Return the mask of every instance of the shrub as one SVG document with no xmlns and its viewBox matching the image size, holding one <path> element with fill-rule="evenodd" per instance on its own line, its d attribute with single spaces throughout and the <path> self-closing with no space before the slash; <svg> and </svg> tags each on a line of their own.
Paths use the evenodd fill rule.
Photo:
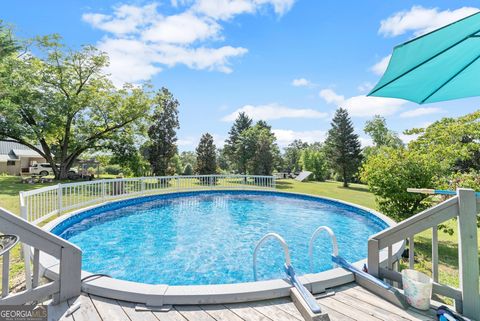
<svg viewBox="0 0 480 321">
<path fill-rule="evenodd" d="M 416 213 L 428 207 L 430 203 L 427 200 L 427 195 L 412 193 L 407 192 L 407 188 L 433 188 L 436 169 L 433 162 L 429 162 L 423 157 L 419 157 L 402 148 L 393 148 L 385 147 L 369 157 L 364 164 L 361 170 L 360 176 L 363 181 L 368 184 L 370 191 L 374 193 L 378 204 L 381 211 L 392 218 L 399 220 L 407 218 Z"/>
<path fill-rule="evenodd" d="M 121 166 L 116 164 L 111 164 L 113 165 L 108 165 L 104 167 L 104 171 L 108 174 L 113 175 L 119 175 L 122 171 L 122 170 Z"/>
</svg>

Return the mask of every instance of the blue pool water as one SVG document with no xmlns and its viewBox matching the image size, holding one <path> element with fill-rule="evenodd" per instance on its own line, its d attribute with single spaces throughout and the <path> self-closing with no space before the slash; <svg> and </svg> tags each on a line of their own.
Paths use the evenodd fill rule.
<svg viewBox="0 0 480 321">
<path fill-rule="evenodd" d="M 329 225 L 337 235 L 340 254 L 352 262 L 367 257 L 367 240 L 369 236 L 385 228 L 387 224 L 375 216 L 363 210 L 336 202 L 305 196 L 268 192 L 210 191 L 152 196 L 117 202 L 83 212 L 64 221 L 53 229 L 55 233 L 79 246 L 83 251 L 83 270 L 95 273 L 105 273 L 119 279 L 152 284 L 186 285 L 232 283 L 253 281 L 252 268 L 252 257 L 254 248 L 259 239 L 269 232 L 276 232 L 283 236 L 289 245 L 293 264 L 298 274 L 309 273 L 308 252 L 308 242 L 314 230 L 321 225 Z M 259 251 L 258 262 L 259 279 L 283 278 L 283 253 L 278 244 L 272 240 Z M 331 243 L 327 235 L 323 235 L 316 241 L 315 264 L 314 270 L 318 272 L 333 268 L 330 261 Z"/>
</svg>

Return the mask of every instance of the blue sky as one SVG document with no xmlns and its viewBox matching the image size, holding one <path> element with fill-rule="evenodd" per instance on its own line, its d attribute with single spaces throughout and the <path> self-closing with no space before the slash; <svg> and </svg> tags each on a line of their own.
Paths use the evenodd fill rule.
<svg viewBox="0 0 480 321">
<path fill-rule="evenodd" d="M 87 0 L 53 1 L 18 1 L 0 1 L 0 19 L 14 25 L 18 35 L 25 37 L 55 33 L 61 34 L 68 46 L 77 47 L 83 44 L 94 44 L 111 54 L 111 77 L 119 86 L 125 81 L 137 83 L 150 80 L 155 87 L 167 86 L 180 102 L 180 114 L 179 149 L 193 150 L 201 134 L 207 132 L 214 135 L 217 145 L 221 145 L 237 112 L 241 109 L 257 119 L 266 119 L 272 126 L 282 147 L 297 137 L 310 142 L 323 140 L 333 114 L 338 105 L 348 108 L 364 145 L 370 144 L 362 129 L 366 120 L 377 114 L 385 116 L 390 127 L 400 133 L 407 128 L 424 126 L 442 117 L 462 115 L 478 109 L 479 97 L 422 106 L 404 101 L 380 98 L 367 98 L 363 96 L 379 79 L 394 45 L 478 11 L 476 1 L 407 1 L 228 0 L 99 1 Z"/>
</svg>

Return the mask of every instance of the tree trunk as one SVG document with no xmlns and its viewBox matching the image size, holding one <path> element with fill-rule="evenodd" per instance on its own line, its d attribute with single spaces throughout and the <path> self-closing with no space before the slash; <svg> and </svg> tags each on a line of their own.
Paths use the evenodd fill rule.
<svg viewBox="0 0 480 321">
<path fill-rule="evenodd" d="M 347 171 L 345 167 L 343 169 L 343 187 L 348 187 Z"/>
</svg>

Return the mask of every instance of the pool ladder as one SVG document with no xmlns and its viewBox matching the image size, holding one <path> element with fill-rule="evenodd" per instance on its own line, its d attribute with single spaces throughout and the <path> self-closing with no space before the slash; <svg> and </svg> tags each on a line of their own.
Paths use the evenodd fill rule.
<svg viewBox="0 0 480 321">
<path fill-rule="evenodd" d="M 253 268 L 254 280 L 257 281 L 257 256 L 259 248 L 268 240 L 273 239 L 277 240 L 283 249 L 285 258 L 284 269 L 288 279 L 292 285 L 296 288 L 305 302 L 313 313 L 321 313 L 321 309 L 313 296 L 299 280 L 291 263 L 291 259 L 288 245 L 287 244 L 283 237 L 276 233 L 268 233 L 259 240 L 254 250 L 253 257 Z M 332 252 L 332 256 L 338 256 L 338 245 L 336 237 L 333 231 L 328 226 L 321 226 L 316 229 L 311 238 L 309 244 L 309 252 L 310 268 L 313 273 L 313 246 L 314 242 L 323 231 L 327 232 L 330 236 L 332 240 L 333 251 Z"/>
<path fill-rule="evenodd" d="M 257 281 L 257 270 L 256 265 L 257 257 L 257 253 L 260 246 L 270 239 L 275 239 L 279 242 L 282 247 L 284 252 L 285 260 L 284 269 L 288 279 L 293 286 L 297 289 L 300 295 L 313 313 L 318 314 L 322 312 L 320 307 L 313 296 L 305 287 L 298 278 L 292 265 L 288 246 L 286 242 L 279 234 L 273 233 L 269 233 L 262 237 L 257 244 L 254 250 L 253 257 L 253 272 L 255 281 Z"/>
</svg>

